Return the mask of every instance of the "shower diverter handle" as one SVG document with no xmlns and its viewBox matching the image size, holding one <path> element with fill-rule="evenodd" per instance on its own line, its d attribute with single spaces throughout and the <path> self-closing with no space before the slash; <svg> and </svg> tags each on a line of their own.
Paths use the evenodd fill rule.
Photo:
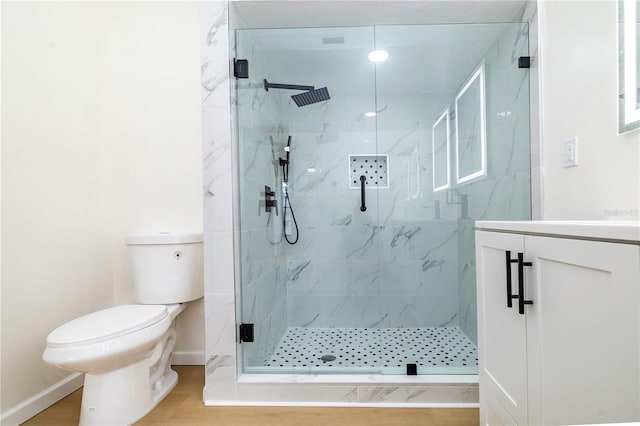
<svg viewBox="0 0 640 426">
<path fill-rule="evenodd" d="M 365 210 L 366 212 L 365 193 L 365 187 L 366 177 L 363 175 L 360 176 L 361 188 L 361 202 L 360 211 L 364 212 Z"/>
</svg>

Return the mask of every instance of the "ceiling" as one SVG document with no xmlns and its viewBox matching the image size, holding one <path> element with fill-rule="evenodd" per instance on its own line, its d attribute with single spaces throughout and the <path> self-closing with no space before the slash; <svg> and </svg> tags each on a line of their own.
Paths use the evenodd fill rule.
<svg viewBox="0 0 640 426">
<path fill-rule="evenodd" d="M 231 14 L 237 28 L 280 28 L 303 27 L 356 26 L 380 24 L 427 24 L 520 22 L 525 6 L 530 2 L 518 0 L 448 0 L 426 1 L 379 0 L 363 1 L 329 0 L 322 1 L 312 0 L 278 1 L 265 0 L 255 1 L 236 0 L 231 2 Z"/>
</svg>

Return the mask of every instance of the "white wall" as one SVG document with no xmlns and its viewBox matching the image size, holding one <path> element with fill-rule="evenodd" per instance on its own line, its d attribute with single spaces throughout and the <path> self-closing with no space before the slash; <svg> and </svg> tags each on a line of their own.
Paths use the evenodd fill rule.
<svg viewBox="0 0 640 426">
<path fill-rule="evenodd" d="M 131 233 L 161 231 L 202 231 L 202 223 L 198 3 L 170 3 L 2 2 L 2 14 L 2 358 L 0 411 L 4 413 L 68 374 L 41 362 L 46 335 L 55 327 L 75 317 L 107 306 L 133 301 L 124 236 Z M 203 305 L 200 300 L 185 313 L 180 328 L 184 334 L 177 350 L 203 350 Z"/>
<path fill-rule="evenodd" d="M 113 257 L 115 300 L 116 304 L 133 302 L 130 273 L 124 236 L 137 233 L 174 232 L 202 232 L 202 159 L 200 113 L 200 60 L 198 6 L 196 2 L 109 2 L 103 13 L 103 37 L 99 52 L 101 88 L 100 98 L 105 112 L 101 132 L 111 151 L 111 180 L 113 187 Z M 178 351 L 204 350 L 204 308 L 201 300 L 191 304 L 178 320 Z"/>
<path fill-rule="evenodd" d="M 66 375 L 61 371 L 43 364 L 41 358 L 45 337 L 56 325 L 93 310 L 109 306 L 113 303 L 111 248 L 111 184 L 106 177 L 110 167 L 107 147 L 95 137 L 101 116 L 95 100 L 98 92 L 98 62 L 94 47 L 98 38 L 92 27 L 99 22 L 94 9 L 83 5 L 27 4 L 3 3 L 2 24 L 2 265 L 2 411 L 10 408 Z"/>
<path fill-rule="evenodd" d="M 543 194 L 543 219 L 602 219 L 613 216 L 637 216 L 640 208 L 640 130 L 617 136 L 617 80 L 616 1 L 542 1 L 539 5 L 539 17 L 541 37 L 542 134 Z M 563 168 L 563 144 L 565 140 L 577 136 L 579 140 L 579 166 L 570 168 Z"/>
</svg>

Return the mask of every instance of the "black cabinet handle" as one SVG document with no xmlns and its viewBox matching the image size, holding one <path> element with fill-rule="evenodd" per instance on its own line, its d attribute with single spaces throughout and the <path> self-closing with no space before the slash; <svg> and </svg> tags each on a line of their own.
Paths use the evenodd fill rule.
<svg viewBox="0 0 640 426">
<path fill-rule="evenodd" d="M 532 305 L 534 301 L 530 300 L 525 300 L 524 289 L 524 266 L 532 267 L 532 262 L 524 262 L 524 253 L 518 253 L 518 257 L 517 261 L 518 265 L 518 289 L 519 293 L 518 297 L 519 301 L 519 314 L 525 315 L 524 305 Z"/>
<path fill-rule="evenodd" d="M 361 202 L 360 211 L 364 212 L 365 210 L 366 212 L 365 193 L 365 185 L 366 177 L 363 175 L 360 176 L 361 188 Z"/>
<path fill-rule="evenodd" d="M 512 299 L 520 297 L 517 295 L 513 295 L 512 290 L 512 282 L 511 263 L 516 263 L 519 261 L 516 259 L 511 259 L 511 251 L 506 251 L 506 279 L 507 301 L 507 307 L 512 309 Z"/>
</svg>

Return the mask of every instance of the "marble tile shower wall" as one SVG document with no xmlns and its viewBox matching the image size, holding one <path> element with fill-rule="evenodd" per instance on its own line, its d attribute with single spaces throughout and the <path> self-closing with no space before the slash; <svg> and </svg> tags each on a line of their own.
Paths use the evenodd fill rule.
<svg viewBox="0 0 640 426">
<path fill-rule="evenodd" d="M 205 398 L 217 398 L 228 393 L 230 388 L 235 390 L 236 362 L 236 316 L 234 278 L 234 237 L 232 180 L 231 105 L 234 100 L 230 99 L 228 9 L 228 1 L 208 1 L 199 3 L 201 60 L 201 110 L 202 114 L 204 231 L 205 331 L 206 387 Z"/>
<path fill-rule="evenodd" d="M 458 269 L 460 326 L 473 342 L 477 341 L 477 326 L 474 224 L 475 220 L 525 220 L 531 218 L 530 153 L 529 88 L 529 70 L 518 68 L 518 56 L 528 56 L 528 24 L 513 24 L 507 26 L 504 32 L 485 55 L 487 165 L 487 177 L 459 186 L 456 191 L 467 196 L 468 204 L 468 217 L 461 219 L 458 224 L 458 239 L 459 261 Z"/>
<path fill-rule="evenodd" d="M 447 204 L 445 194 L 431 194 L 431 126 L 446 105 L 454 105 L 454 93 L 426 96 L 414 93 L 390 94 L 380 91 L 376 100 L 333 92 L 329 102 L 300 109 L 294 107 L 286 111 L 293 137 L 291 196 L 301 230 L 301 242 L 290 252 L 287 286 L 288 325 L 316 327 L 380 327 L 459 326 L 474 342 L 477 336 L 473 224 L 476 219 L 526 219 L 530 213 L 530 181 L 528 93 L 527 71 L 517 69 L 517 57 L 527 53 L 527 25 L 510 25 L 486 54 L 488 173 L 486 178 L 460 186 L 454 190 L 469 197 L 468 214 L 463 218 L 459 205 Z M 389 155 L 389 187 L 367 191 L 369 209 L 364 213 L 359 211 L 359 190 L 349 188 L 348 154 L 376 153 Z M 384 110 L 375 121 L 362 116 L 364 105 L 376 105 L 377 110 Z M 434 203 L 440 201 L 441 215 L 435 219 Z"/>
<path fill-rule="evenodd" d="M 280 93 L 272 91 L 268 93 L 263 88 L 262 79 L 271 75 L 269 63 L 256 45 L 249 31 L 237 35 L 242 50 L 241 57 L 250 60 L 250 79 L 236 80 L 238 115 L 241 119 L 238 126 L 240 144 L 239 153 L 239 179 L 241 235 L 240 242 L 242 321 L 255 324 L 255 341 L 251 348 L 245 348 L 245 366 L 264 366 L 272 354 L 287 327 L 286 293 L 286 256 L 287 248 L 282 239 L 280 183 L 282 175 L 277 158 L 284 156 L 288 128 L 283 119 L 286 99 Z M 265 186 L 276 192 L 277 208 L 267 213 L 265 206 Z"/>
<path fill-rule="evenodd" d="M 430 138 L 431 123 L 426 122 L 424 111 L 432 109 L 425 97 L 412 94 L 400 94 L 385 97 L 385 113 L 389 121 L 378 116 L 377 129 L 375 119 L 363 117 L 362 112 L 374 109 L 374 94 L 359 95 L 331 92 L 332 99 L 325 103 L 288 111 L 293 136 L 291 197 L 300 229 L 300 243 L 290 252 L 287 290 L 289 326 L 314 327 L 409 327 L 457 325 L 457 229 L 454 216 L 449 216 L 445 207 L 441 219 L 435 219 L 430 196 Z M 367 189 L 367 212 L 360 212 L 360 191 L 349 187 L 349 154 L 375 154 L 389 154 L 389 188 Z"/>
</svg>

